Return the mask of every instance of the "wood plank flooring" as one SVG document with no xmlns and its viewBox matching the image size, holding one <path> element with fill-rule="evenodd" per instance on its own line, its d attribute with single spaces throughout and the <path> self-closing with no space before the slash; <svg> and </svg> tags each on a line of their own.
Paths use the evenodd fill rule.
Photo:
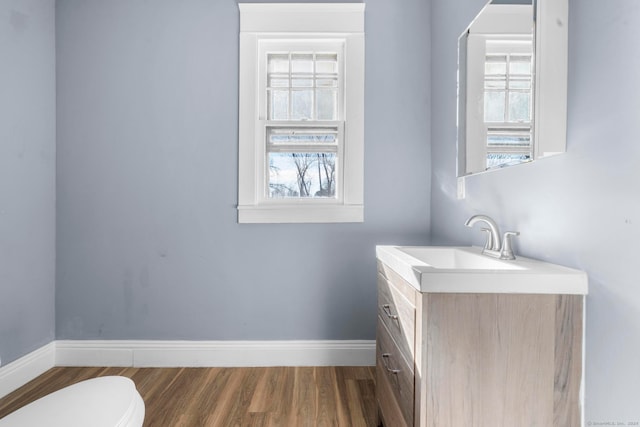
<svg viewBox="0 0 640 427">
<path fill-rule="evenodd" d="M 286 367 L 264 368 L 70 368 L 58 367 L 52 369 L 0 400 L 0 418 L 37 399 L 66 386 L 90 378 L 108 375 L 122 375 L 132 379 L 145 402 L 146 410 L 144 426 L 172 427 L 177 426 L 192 427 L 209 426 L 240 427 L 263 426 L 343 426 L 364 427 L 377 426 L 377 411 L 375 399 L 374 367 Z"/>
</svg>

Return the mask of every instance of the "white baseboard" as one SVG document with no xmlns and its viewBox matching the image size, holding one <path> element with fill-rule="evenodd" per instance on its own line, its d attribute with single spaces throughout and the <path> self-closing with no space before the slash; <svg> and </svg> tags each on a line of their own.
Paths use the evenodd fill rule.
<svg viewBox="0 0 640 427">
<path fill-rule="evenodd" d="M 238 367 L 261 366 L 375 366 L 375 341 L 128 341 L 90 341 L 56 341 L 56 366 L 96 366 L 151 367 Z"/>
<path fill-rule="evenodd" d="M 52 342 L 0 368 L 0 399 L 55 366 L 154 367 L 258 367 L 281 366 L 375 366 L 375 341 L 195 341 L 141 341 L 127 340 L 123 341 L 107 340 L 64 340 Z"/>
<path fill-rule="evenodd" d="M 55 341 L 44 346 L 0 368 L 0 399 L 20 387 L 52 368 L 55 366 L 56 348 Z"/>
</svg>

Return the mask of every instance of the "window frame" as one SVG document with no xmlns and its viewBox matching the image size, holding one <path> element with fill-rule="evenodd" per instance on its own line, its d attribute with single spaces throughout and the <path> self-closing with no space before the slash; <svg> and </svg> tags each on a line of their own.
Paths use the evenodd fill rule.
<svg viewBox="0 0 640 427">
<path fill-rule="evenodd" d="M 364 4 L 357 3 L 337 4 L 259 4 L 239 3 L 240 12 L 239 161 L 238 223 L 298 223 L 363 222 L 364 92 Z M 343 46 L 340 89 L 344 94 L 341 117 L 337 115 L 337 120 L 289 121 L 267 120 L 266 84 L 266 46 L 278 46 L 296 46 L 303 50 L 324 44 Z M 268 198 L 266 192 L 268 151 L 266 145 L 266 129 L 271 126 L 277 127 L 281 125 L 299 127 L 339 127 L 342 134 L 339 142 L 337 174 L 339 178 L 336 198 Z"/>
</svg>

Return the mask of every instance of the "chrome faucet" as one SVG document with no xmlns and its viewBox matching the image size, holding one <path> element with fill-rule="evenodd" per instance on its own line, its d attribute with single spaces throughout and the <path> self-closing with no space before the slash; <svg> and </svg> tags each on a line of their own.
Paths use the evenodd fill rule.
<svg viewBox="0 0 640 427">
<path fill-rule="evenodd" d="M 484 247 L 482 251 L 483 254 L 496 258 L 511 260 L 516 258 L 512 248 L 511 237 L 519 235 L 519 232 L 509 231 L 505 233 L 501 240 L 500 236 L 500 232 L 497 224 L 493 219 L 486 215 L 474 215 L 466 221 L 465 226 L 471 227 L 478 222 L 484 222 L 490 228 L 482 228 L 482 231 L 487 232 L 487 239 Z"/>
</svg>

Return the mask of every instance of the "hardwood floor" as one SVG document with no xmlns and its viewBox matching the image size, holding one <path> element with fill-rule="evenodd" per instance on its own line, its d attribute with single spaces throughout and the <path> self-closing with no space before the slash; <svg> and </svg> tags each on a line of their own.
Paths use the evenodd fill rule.
<svg viewBox="0 0 640 427">
<path fill-rule="evenodd" d="M 144 426 L 170 427 L 175 426 L 195 427 L 206 426 L 242 427 L 257 426 L 356 426 L 368 427 L 377 425 L 377 412 L 374 391 L 375 367 L 287 367 L 265 368 L 59 368 L 52 369 L 0 400 L 0 418 L 37 399 L 66 386 L 90 378 L 108 375 L 122 375 L 132 379 L 145 402 L 146 410 Z"/>
</svg>

